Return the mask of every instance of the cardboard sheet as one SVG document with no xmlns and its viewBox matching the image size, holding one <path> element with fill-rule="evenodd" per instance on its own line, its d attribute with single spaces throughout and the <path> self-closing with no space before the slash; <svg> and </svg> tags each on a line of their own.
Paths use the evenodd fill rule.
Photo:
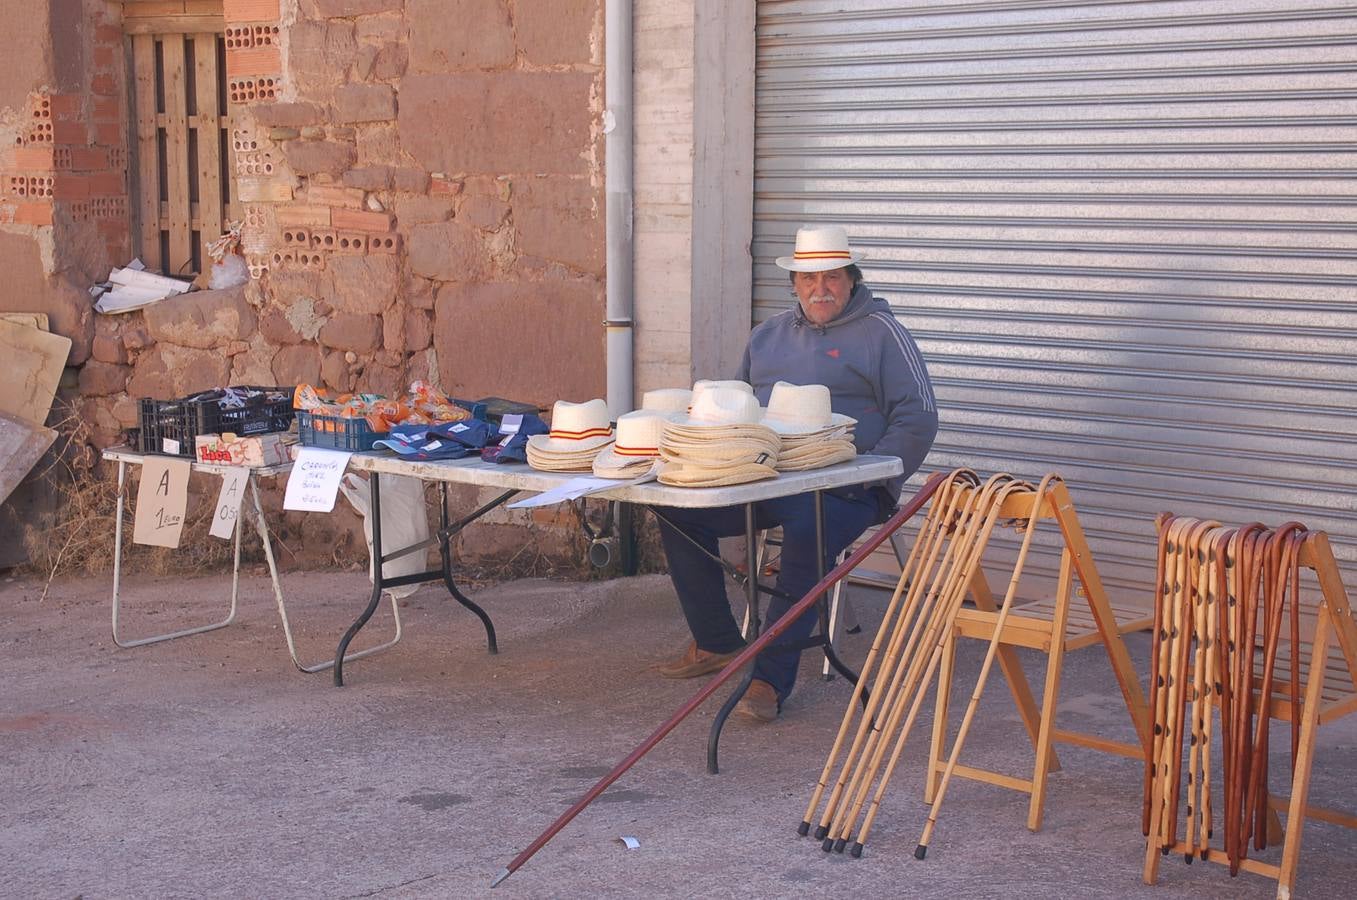
<svg viewBox="0 0 1357 900">
<path fill-rule="evenodd" d="M 0 412 L 39 426 L 44 425 L 71 348 L 71 339 L 0 319 L 0 357 L 5 361 L 0 367 Z"/>
<path fill-rule="evenodd" d="M 54 430 L 9 416 L 0 415 L 0 503 L 4 503 L 55 440 L 57 434 Z"/>
</svg>

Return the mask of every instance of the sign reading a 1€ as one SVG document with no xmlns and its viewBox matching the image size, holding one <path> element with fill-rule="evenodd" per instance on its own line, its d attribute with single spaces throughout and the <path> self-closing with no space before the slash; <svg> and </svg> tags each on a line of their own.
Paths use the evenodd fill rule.
<svg viewBox="0 0 1357 900">
<path fill-rule="evenodd" d="M 192 464 L 187 460 L 148 455 L 143 463 L 134 516 L 133 541 L 137 543 L 177 549 L 180 541 L 186 512 L 188 485 Z"/>
</svg>

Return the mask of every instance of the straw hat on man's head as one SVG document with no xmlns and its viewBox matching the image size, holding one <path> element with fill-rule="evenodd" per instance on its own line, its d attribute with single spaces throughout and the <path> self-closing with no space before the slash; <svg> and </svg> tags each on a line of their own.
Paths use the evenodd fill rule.
<svg viewBox="0 0 1357 900">
<path fill-rule="evenodd" d="M 864 258 L 864 254 L 851 250 L 846 232 L 841 226 L 833 225 L 804 226 L 797 231 L 793 255 L 776 258 L 776 265 L 786 270 L 794 272 L 821 272 L 852 265 Z"/>
</svg>

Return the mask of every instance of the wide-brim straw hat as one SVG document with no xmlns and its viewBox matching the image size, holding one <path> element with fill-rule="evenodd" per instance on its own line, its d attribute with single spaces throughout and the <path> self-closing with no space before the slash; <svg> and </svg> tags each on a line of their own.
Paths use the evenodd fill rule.
<svg viewBox="0 0 1357 900">
<path fill-rule="evenodd" d="M 763 412 L 757 399 L 744 383 L 738 382 L 732 385 L 695 388 L 691 408 L 687 416 L 675 418 L 673 424 L 679 427 L 709 429 L 760 424 Z"/>
<path fill-rule="evenodd" d="M 614 442 L 599 453 L 593 460 L 594 473 L 600 477 L 630 477 L 631 473 L 640 474 L 647 470 L 660 455 L 660 442 L 670 416 L 649 410 L 637 410 L 618 417 Z"/>
<path fill-rule="evenodd" d="M 557 401 L 553 408 L 550 433 L 546 435 L 534 435 L 528 439 L 527 448 L 541 456 L 581 453 L 600 450 L 613 440 L 607 404 L 603 399 L 596 399 L 581 403 Z"/>
<path fill-rule="evenodd" d="M 851 425 L 831 428 L 823 432 L 819 432 L 803 434 L 780 434 L 781 445 L 784 452 L 808 446 L 820 445 L 827 442 L 842 440 L 846 440 L 850 442 L 854 441 L 854 429 Z"/>
<path fill-rule="evenodd" d="M 820 272 L 848 266 L 856 263 L 864 258 L 864 254 L 851 250 L 846 232 L 842 227 L 833 225 L 820 226 L 805 226 L 797 230 L 793 255 L 776 258 L 776 265 L 786 270 L 796 272 Z"/>
<path fill-rule="evenodd" d="M 704 380 L 695 381 L 692 390 L 688 410 L 692 409 L 707 393 L 714 391 L 739 391 L 752 396 L 755 392 L 752 386 L 746 382 L 735 380 Z"/>
<path fill-rule="evenodd" d="M 641 407 L 642 411 L 651 411 L 668 414 L 672 413 L 681 414 L 686 414 L 692 402 L 692 390 L 684 388 L 669 388 L 646 391 L 643 395 Z"/>
<path fill-rule="evenodd" d="M 762 423 L 782 435 L 810 435 L 827 433 L 838 427 L 856 424 L 856 420 L 845 415 L 833 413 L 831 406 L 831 395 L 827 386 L 820 384 L 798 385 L 779 380 L 772 388 Z"/>
<path fill-rule="evenodd" d="M 855 446 L 849 441 L 835 441 L 800 452 L 796 451 L 780 455 L 775 465 L 779 471 L 801 471 L 821 468 L 854 459 L 857 455 Z"/>
<path fill-rule="evenodd" d="M 770 465 L 750 464 L 717 468 L 686 465 L 682 463 L 668 462 L 658 474 L 658 480 L 665 485 L 691 487 L 714 487 L 740 484 L 777 477 L 777 470 Z"/>
</svg>

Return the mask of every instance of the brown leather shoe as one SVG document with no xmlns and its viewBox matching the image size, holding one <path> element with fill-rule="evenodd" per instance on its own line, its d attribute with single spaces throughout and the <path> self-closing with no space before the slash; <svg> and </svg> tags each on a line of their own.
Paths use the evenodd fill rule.
<svg viewBox="0 0 1357 900">
<path fill-rule="evenodd" d="M 734 709 L 735 713 L 762 723 L 773 722 L 779 716 L 779 705 L 775 688 L 769 683 L 760 679 L 754 679 L 747 690 Z"/>
<path fill-rule="evenodd" d="M 657 672 L 663 677 L 674 679 L 683 679 L 696 677 L 718 671 L 739 654 L 740 649 L 725 653 L 717 653 L 700 650 L 692 640 L 681 656 L 673 660 L 656 665 Z"/>
</svg>

